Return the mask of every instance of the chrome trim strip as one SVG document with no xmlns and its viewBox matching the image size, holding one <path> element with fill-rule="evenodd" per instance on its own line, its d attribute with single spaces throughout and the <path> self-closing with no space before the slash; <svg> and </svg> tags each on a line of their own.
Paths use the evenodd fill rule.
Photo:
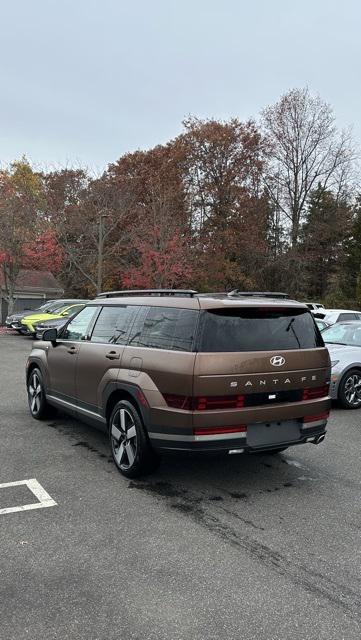
<svg viewBox="0 0 361 640">
<path fill-rule="evenodd" d="M 239 439 L 237 438 L 245 439 L 247 436 L 247 432 L 242 432 L 219 434 L 210 434 L 202 436 L 198 435 L 186 435 L 168 434 L 156 432 L 149 432 L 148 434 L 150 438 L 155 439 L 177 441 L 186 442 L 209 441 L 226 440 Z"/>
<path fill-rule="evenodd" d="M 51 395 L 47 395 L 46 397 L 51 400 L 60 404 L 63 406 L 67 406 L 72 409 L 81 413 L 84 413 L 85 415 L 89 415 L 95 419 L 96 419 L 103 423 L 106 423 L 106 419 L 104 418 L 98 414 L 89 410 L 83 408 L 70 402 L 64 400 Z"/>
</svg>

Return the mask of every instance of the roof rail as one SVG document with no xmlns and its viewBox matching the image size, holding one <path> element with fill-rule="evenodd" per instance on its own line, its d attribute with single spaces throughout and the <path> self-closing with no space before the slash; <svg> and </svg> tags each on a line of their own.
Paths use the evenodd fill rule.
<svg viewBox="0 0 361 640">
<path fill-rule="evenodd" d="M 226 294 L 230 297 L 261 297 L 272 298 L 285 299 L 289 299 L 289 295 L 285 293 L 279 292 L 268 292 L 246 291 L 241 291 L 236 289 Z"/>
<path fill-rule="evenodd" d="M 129 290 L 111 291 L 98 293 L 97 296 L 99 298 L 123 297 L 132 296 L 188 296 L 192 297 L 198 293 L 194 290 L 178 289 L 144 289 L 142 290 Z"/>
</svg>

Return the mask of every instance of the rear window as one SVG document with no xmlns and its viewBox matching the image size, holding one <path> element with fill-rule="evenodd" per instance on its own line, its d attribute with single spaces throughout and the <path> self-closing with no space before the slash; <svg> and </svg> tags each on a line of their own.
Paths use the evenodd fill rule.
<svg viewBox="0 0 361 640">
<path fill-rule="evenodd" d="M 305 349 L 325 346 L 323 340 L 310 312 L 302 309 L 239 308 L 205 310 L 202 314 L 198 350 L 204 352 L 237 352 Z"/>
<path fill-rule="evenodd" d="M 338 321 L 341 322 L 341 321 L 354 320 L 358 319 L 356 313 L 340 313 L 338 317 Z"/>
</svg>

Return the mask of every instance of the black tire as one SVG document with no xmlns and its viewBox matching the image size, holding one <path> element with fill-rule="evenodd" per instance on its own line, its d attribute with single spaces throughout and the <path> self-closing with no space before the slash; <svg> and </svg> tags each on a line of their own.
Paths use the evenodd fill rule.
<svg viewBox="0 0 361 640">
<path fill-rule="evenodd" d="M 111 451 L 114 462 L 118 470 L 127 478 L 134 478 L 149 474 L 155 470 L 159 464 L 160 458 L 152 448 L 142 422 L 141 416 L 135 407 L 128 401 L 122 400 L 115 405 L 110 417 L 108 426 Z"/>
<path fill-rule="evenodd" d="M 33 368 L 28 376 L 27 385 L 28 400 L 30 412 L 33 418 L 39 420 L 43 420 L 52 416 L 56 413 L 56 409 L 46 402 L 45 390 L 42 373 L 39 368 Z"/>
<path fill-rule="evenodd" d="M 349 410 L 359 409 L 361 406 L 361 371 L 355 368 L 348 371 L 346 373 L 343 377 L 339 385 L 338 396 L 339 401 L 342 407 Z"/>
</svg>

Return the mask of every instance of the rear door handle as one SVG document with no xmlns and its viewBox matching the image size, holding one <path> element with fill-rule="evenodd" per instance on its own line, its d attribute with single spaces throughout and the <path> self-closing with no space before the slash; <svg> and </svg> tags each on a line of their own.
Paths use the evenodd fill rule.
<svg viewBox="0 0 361 640">
<path fill-rule="evenodd" d="M 107 353 L 105 357 L 111 360 L 120 359 L 120 353 L 115 351 L 111 351 Z"/>
<path fill-rule="evenodd" d="M 78 349 L 74 346 L 67 348 L 67 352 L 70 354 L 76 354 L 78 351 Z"/>
</svg>

